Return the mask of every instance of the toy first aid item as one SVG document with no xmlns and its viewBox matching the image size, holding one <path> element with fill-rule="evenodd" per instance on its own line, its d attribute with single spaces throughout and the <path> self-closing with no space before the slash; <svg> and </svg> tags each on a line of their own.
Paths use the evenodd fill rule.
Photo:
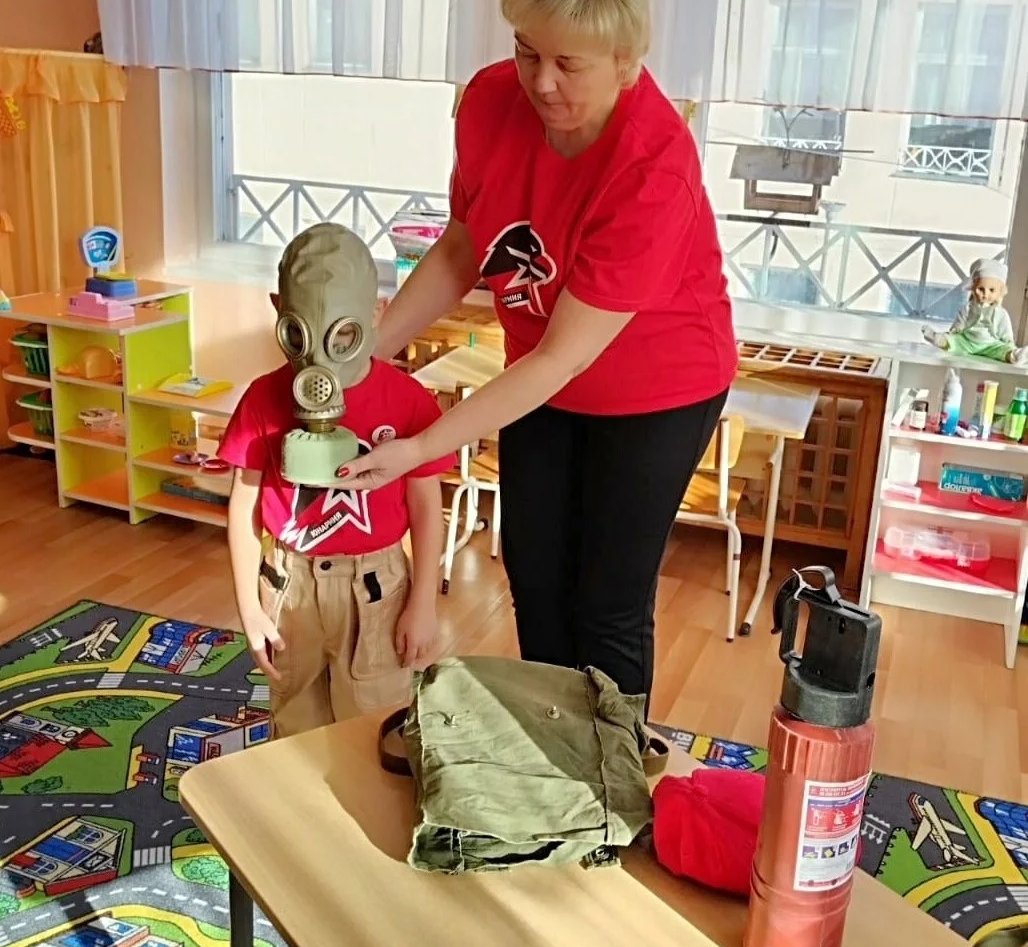
<svg viewBox="0 0 1028 947">
<path fill-rule="evenodd" d="M 968 495 L 979 494 L 1016 502 L 1025 499 L 1025 477 L 1019 474 L 1010 472 L 1001 472 L 949 463 L 943 463 L 940 474 L 939 487 L 941 491 Z"/>
<path fill-rule="evenodd" d="M 974 412 L 971 423 L 979 432 L 979 437 L 984 440 L 990 437 L 995 414 L 998 385 L 997 381 L 981 381 L 977 386 Z"/>
<path fill-rule="evenodd" d="M 936 527 L 920 528 L 896 525 L 887 529 L 884 538 L 885 551 L 889 556 L 914 561 L 924 560 L 938 564 L 964 570 L 976 575 L 985 574 L 991 560 L 991 548 L 988 538 L 982 534 Z"/>
</svg>

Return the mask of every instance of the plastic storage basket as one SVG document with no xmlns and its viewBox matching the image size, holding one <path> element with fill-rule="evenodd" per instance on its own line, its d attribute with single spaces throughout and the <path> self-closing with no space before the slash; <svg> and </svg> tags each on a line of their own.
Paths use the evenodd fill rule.
<svg viewBox="0 0 1028 947">
<path fill-rule="evenodd" d="M 54 432 L 53 415 L 53 410 L 50 398 L 50 391 L 41 391 L 18 398 L 16 403 L 28 412 L 30 422 L 35 433 L 40 436 L 53 436 Z"/>
<path fill-rule="evenodd" d="M 11 344 L 19 350 L 24 364 L 25 370 L 28 375 L 39 377 L 50 377 L 49 356 L 46 338 L 31 332 L 23 332 L 12 337 Z"/>
</svg>

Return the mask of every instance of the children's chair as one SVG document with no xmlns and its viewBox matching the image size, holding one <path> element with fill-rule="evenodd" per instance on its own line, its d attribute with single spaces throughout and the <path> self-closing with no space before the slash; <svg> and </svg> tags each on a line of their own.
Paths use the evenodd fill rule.
<svg viewBox="0 0 1028 947">
<path fill-rule="evenodd" d="M 481 492 L 493 493 L 493 512 L 491 526 L 491 557 L 498 558 L 501 521 L 498 454 L 496 438 L 465 445 L 460 450 L 459 467 L 455 474 L 443 480 L 455 486 L 449 517 L 447 536 L 443 559 L 442 594 L 448 594 L 455 553 L 467 545 L 475 531 L 489 528 L 490 521 L 479 516 Z M 474 391 L 471 385 L 457 385 L 455 396 L 457 401 L 465 399 Z M 458 539 L 458 530 L 462 501 L 465 506 L 464 528 Z"/>
<path fill-rule="evenodd" d="M 729 597 L 726 640 L 731 641 L 735 639 L 738 599 L 742 539 L 736 520 L 736 514 L 746 481 L 730 475 L 739 460 L 744 434 L 744 420 L 737 416 L 723 416 L 719 421 L 716 431 L 688 487 L 676 517 L 677 522 L 722 526 L 727 532 L 726 591 Z"/>
</svg>

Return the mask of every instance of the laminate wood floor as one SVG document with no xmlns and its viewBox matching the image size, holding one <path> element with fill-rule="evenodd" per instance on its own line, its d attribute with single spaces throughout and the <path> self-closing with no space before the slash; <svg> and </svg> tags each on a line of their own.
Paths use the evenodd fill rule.
<svg viewBox="0 0 1028 947">
<path fill-rule="evenodd" d="M 7 640 L 83 597 L 171 617 L 237 629 L 224 530 L 165 517 L 130 527 L 126 515 L 81 504 L 62 511 L 57 505 L 54 468 L 44 460 L 0 454 L 0 641 Z M 1000 628 L 949 617 L 883 608 L 884 633 L 875 706 L 878 739 L 874 764 L 879 771 L 1012 800 L 1028 800 L 1028 648 L 1022 648 L 1015 671 L 1004 668 Z M 715 531 L 681 528 L 672 536 L 658 589 L 657 676 L 652 701 L 652 718 L 696 731 L 762 745 L 782 676 L 776 641 L 770 634 L 770 592 L 751 638 L 728 644 L 723 639 L 723 536 Z M 489 558 L 487 537 L 479 536 L 457 558 L 451 592 L 439 604 L 446 648 L 463 653 L 516 654 L 513 618 L 502 566 Z M 776 545 L 774 588 L 790 568 L 822 561 L 817 549 Z M 751 540 L 744 549 L 743 611 L 755 581 L 760 546 Z"/>
</svg>

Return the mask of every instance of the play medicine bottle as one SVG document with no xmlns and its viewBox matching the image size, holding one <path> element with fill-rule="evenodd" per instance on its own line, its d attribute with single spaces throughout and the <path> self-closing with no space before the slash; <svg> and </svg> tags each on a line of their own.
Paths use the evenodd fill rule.
<svg viewBox="0 0 1028 947">
<path fill-rule="evenodd" d="M 1028 414 L 1028 390 L 1018 387 L 1004 417 L 1004 435 L 1011 440 L 1020 441 L 1024 433 L 1026 421 Z"/>
</svg>

